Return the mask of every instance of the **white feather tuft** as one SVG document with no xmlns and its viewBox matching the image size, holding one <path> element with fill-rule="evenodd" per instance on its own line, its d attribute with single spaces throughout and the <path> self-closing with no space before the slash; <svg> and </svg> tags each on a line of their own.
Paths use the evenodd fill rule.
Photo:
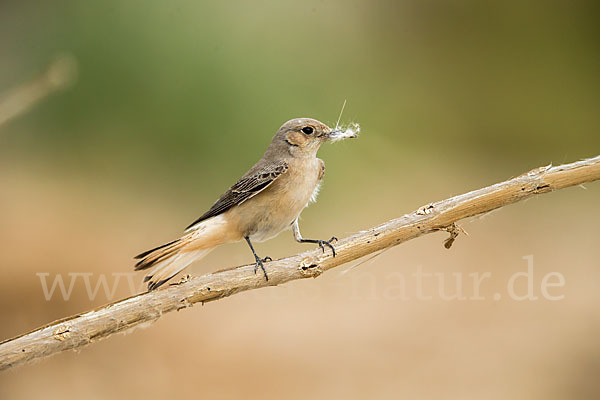
<svg viewBox="0 0 600 400">
<path fill-rule="evenodd" d="M 360 132 L 360 125 L 357 123 L 351 123 L 345 127 L 336 125 L 336 127 L 330 135 L 330 141 L 335 142 L 349 138 L 356 138 Z"/>
<path fill-rule="evenodd" d="M 309 200 L 309 203 L 313 203 L 316 202 L 321 186 L 321 182 L 319 182 L 316 186 Z"/>
</svg>

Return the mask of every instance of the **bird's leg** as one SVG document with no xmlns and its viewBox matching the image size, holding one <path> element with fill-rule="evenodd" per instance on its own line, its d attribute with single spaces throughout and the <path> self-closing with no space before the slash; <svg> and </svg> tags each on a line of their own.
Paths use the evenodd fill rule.
<svg viewBox="0 0 600 400">
<path fill-rule="evenodd" d="M 334 247 L 331 243 L 338 240 L 335 236 L 328 240 L 310 239 L 304 239 L 301 235 L 299 227 L 298 220 L 296 219 L 293 224 L 292 227 L 295 240 L 300 243 L 317 243 L 322 250 L 324 254 L 325 250 L 325 246 L 328 246 L 332 251 L 334 257 L 336 256 L 336 252 Z"/>
<path fill-rule="evenodd" d="M 268 281 L 268 277 L 267 273 L 263 264 L 263 262 L 270 261 L 272 261 L 272 258 L 268 256 L 264 258 L 260 258 L 256 253 L 254 248 L 248 236 L 246 236 L 245 239 L 249 246 L 255 258 L 254 274 L 255 272 L 255 275 L 259 266 L 262 270 L 266 280 Z"/>
</svg>

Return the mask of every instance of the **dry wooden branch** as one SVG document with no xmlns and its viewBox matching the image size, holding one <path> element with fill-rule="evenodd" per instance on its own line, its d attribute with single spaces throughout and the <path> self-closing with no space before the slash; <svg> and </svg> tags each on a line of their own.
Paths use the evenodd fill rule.
<svg viewBox="0 0 600 400">
<path fill-rule="evenodd" d="M 56 92 L 69 86 L 74 83 L 77 75 L 77 63 L 74 57 L 69 55 L 62 55 L 57 57 L 50 65 L 45 72 L 34 79 L 13 89 L 7 93 L 0 95 L 0 128 L 9 121 L 25 113 L 30 110 L 43 99 Z"/>
<path fill-rule="evenodd" d="M 536 169 L 513 179 L 422 207 L 416 211 L 341 240 L 336 244 L 337 256 L 332 257 L 330 252 L 323 253 L 318 249 L 275 261 L 266 264 L 270 279 L 266 282 L 261 274 L 254 274 L 253 266 L 247 265 L 220 271 L 192 279 L 184 283 L 153 292 L 145 293 L 115 302 L 85 313 L 57 321 L 26 334 L 0 343 L 0 371 L 69 349 L 74 349 L 143 323 L 157 320 L 162 314 L 189 307 L 196 303 L 217 300 L 243 291 L 281 284 L 292 280 L 317 276 L 330 269 L 372 253 L 429 233 L 443 230 L 451 234 L 444 244 L 448 249 L 461 230 L 455 223 L 463 219 L 488 212 L 503 206 L 517 202 L 536 195 L 600 179 L 600 156 L 591 159 L 553 167 L 549 166 Z"/>
</svg>

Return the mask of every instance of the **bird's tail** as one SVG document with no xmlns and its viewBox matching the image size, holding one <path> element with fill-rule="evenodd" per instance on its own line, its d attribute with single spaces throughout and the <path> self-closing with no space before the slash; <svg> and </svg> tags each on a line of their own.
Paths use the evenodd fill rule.
<svg viewBox="0 0 600 400">
<path fill-rule="evenodd" d="M 204 249 L 188 251 L 184 250 L 184 239 L 182 238 L 170 243 L 136 256 L 135 258 L 141 260 L 136 264 L 135 269 L 138 270 L 153 268 L 144 278 L 144 282 L 148 282 L 148 290 L 154 290 L 179 273 L 193 262 L 205 256 L 211 249 Z"/>
<path fill-rule="evenodd" d="M 157 288 L 179 273 L 193 262 L 203 257 L 218 245 L 227 242 L 232 241 L 227 232 L 227 226 L 221 218 L 218 217 L 205 221 L 194 230 L 178 239 L 142 253 L 134 258 L 139 260 L 135 266 L 135 270 L 152 269 L 144 279 L 144 282 L 148 282 L 148 289 L 152 290 Z"/>
</svg>

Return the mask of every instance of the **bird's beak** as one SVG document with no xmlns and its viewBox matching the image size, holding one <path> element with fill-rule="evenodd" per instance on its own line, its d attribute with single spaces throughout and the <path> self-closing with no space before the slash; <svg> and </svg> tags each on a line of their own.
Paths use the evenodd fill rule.
<svg viewBox="0 0 600 400">
<path fill-rule="evenodd" d="M 345 129 L 335 128 L 330 131 L 327 135 L 328 140 L 337 141 L 350 138 L 357 138 L 360 128 L 357 123 Z"/>
</svg>

